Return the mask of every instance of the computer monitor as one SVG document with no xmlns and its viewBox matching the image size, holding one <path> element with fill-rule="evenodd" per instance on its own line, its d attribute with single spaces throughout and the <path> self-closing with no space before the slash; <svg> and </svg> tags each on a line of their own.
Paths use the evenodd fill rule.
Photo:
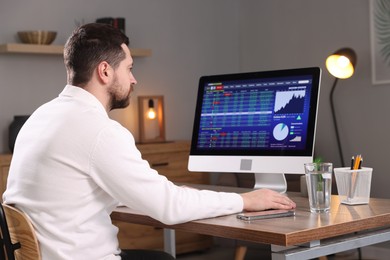
<svg viewBox="0 0 390 260">
<path fill-rule="evenodd" d="M 284 174 L 288 173 L 297 174 L 304 174 L 304 163 L 313 161 L 313 153 L 314 147 L 320 83 L 321 69 L 317 67 L 294 69 L 206 76 L 200 77 L 188 168 L 191 171 L 216 172 L 255 173 L 255 188 L 268 188 L 283 192 L 288 188 Z"/>
</svg>

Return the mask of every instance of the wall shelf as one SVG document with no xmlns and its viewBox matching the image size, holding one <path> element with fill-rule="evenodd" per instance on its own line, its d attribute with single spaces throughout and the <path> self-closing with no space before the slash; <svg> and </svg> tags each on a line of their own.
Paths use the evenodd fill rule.
<svg viewBox="0 0 390 260">
<path fill-rule="evenodd" d="M 32 44 L 10 43 L 6 44 L 0 44 L 0 54 L 41 54 L 62 55 L 63 53 L 63 45 L 40 45 Z M 151 49 L 131 48 L 130 50 L 133 57 L 146 57 L 151 56 L 152 52 Z"/>
</svg>

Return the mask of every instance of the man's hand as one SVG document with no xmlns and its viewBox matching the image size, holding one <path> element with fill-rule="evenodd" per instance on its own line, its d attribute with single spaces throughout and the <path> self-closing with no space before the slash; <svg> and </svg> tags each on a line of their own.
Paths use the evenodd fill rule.
<svg viewBox="0 0 390 260">
<path fill-rule="evenodd" d="M 293 209 L 297 206 L 294 202 L 285 195 L 279 193 L 268 189 L 261 189 L 241 194 L 244 202 L 244 211 L 258 211 L 270 209 Z"/>
</svg>

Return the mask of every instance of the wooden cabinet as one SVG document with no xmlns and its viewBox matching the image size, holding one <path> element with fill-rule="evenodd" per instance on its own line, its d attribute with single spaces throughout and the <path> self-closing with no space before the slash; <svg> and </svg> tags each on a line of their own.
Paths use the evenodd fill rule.
<svg viewBox="0 0 390 260">
<path fill-rule="evenodd" d="M 186 141 L 179 141 L 175 142 L 171 142 L 151 144 L 138 144 L 137 147 L 141 151 L 143 158 L 149 162 L 152 168 L 156 169 L 159 173 L 166 176 L 172 181 L 177 182 L 203 184 L 209 184 L 209 177 L 207 173 L 198 173 L 188 172 L 187 168 L 190 146 L 190 142 Z M 136 248 L 143 249 L 163 249 L 163 230 L 160 228 L 126 223 L 117 221 L 112 222 L 119 227 L 119 232 L 118 237 L 121 248 L 128 249 Z M 203 235 L 177 231 L 176 234 L 176 250 L 178 254 L 206 249 L 212 246 L 212 237 Z M 12 156 L 11 154 L 2 154 L 0 157 L 0 194 L 3 194 L 6 186 L 6 181 Z"/>
</svg>

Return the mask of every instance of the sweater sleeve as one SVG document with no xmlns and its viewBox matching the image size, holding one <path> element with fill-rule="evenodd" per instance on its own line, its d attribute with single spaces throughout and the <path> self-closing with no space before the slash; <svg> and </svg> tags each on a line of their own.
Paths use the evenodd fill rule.
<svg viewBox="0 0 390 260">
<path fill-rule="evenodd" d="M 197 219 L 206 218 L 236 213 L 242 211 L 243 207 L 242 197 L 238 194 L 234 193 L 217 192 L 205 190 L 198 190 L 186 187 L 181 187 L 176 185 L 150 167 L 147 161 L 143 160 L 141 154 L 135 146 L 134 138 L 129 131 L 118 124 L 113 123 L 108 127 L 104 128 L 100 133 L 90 157 L 90 175 L 103 190 L 121 203 L 133 209 L 149 216 L 166 224 L 174 224 L 181 223 Z"/>
</svg>

